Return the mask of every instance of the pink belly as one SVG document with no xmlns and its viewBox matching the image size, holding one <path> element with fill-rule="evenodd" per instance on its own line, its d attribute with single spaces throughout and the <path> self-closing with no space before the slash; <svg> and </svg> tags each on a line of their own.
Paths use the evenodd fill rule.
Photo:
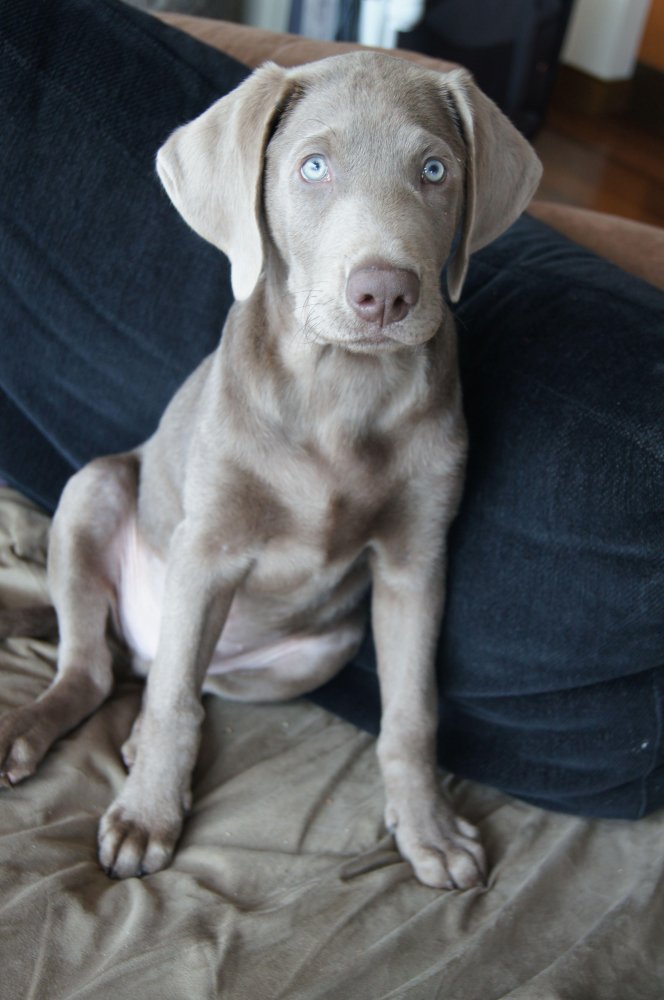
<svg viewBox="0 0 664 1000">
<path fill-rule="evenodd" d="M 142 541 L 133 518 L 125 527 L 117 543 L 121 569 L 118 590 L 118 619 L 122 635 L 133 654 L 133 663 L 136 673 L 145 675 L 156 655 L 161 621 L 161 611 L 166 575 L 166 563 Z M 233 670 L 252 669 L 279 665 L 304 654 L 314 662 L 319 654 L 347 644 L 349 640 L 345 630 L 319 637 L 294 635 L 285 637 L 277 633 L 268 633 L 237 613 L 237 607 L 233 603 L 208 669 L 208 674 L 222 674 Z"/>
<path fill-rule="evenodd" d="M 133 519 L 125 527 L 117 543 L 120 566 L 120 577 L 118 589 L 118 621 L 122 636 L 132 652 L 136 673 L 145 674 L 157 651 L 166 571 L 166 563 L 143 542 Z M 240 618 L 233 604 L 208 670 L 209 673 L 219 673 L 243 667 L 258 667 L 267 665 L 284 653 L 284 644 L 290 642 L 281 637 L 260 635 L 252 624 Z M 299 640 L 292 639 L 293 646 Z"/>
</svg>

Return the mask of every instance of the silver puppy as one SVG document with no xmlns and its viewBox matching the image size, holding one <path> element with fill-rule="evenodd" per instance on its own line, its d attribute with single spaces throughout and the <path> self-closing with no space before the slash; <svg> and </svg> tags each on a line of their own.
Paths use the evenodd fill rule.
<svg viewBox="0 0 664 1000">
<path fill-rule="evenodd" d="M 148 674 L 144 705 L 122 754 L 131 772 L 122 790 L 100 821 L 99 858 L 105 869 L 117 878 L 155 872 L 168 864 L 180 834 L 200 739 L 202 686 L 214 674 L 214 687 L 232 699 L 289 699 L 324 683 L 352 657 L 363 634 L 368 586 L 383 708 L 378 754 L 385 785 L 387 825 L 421 882 L 437 887 L 471 887 L 485 877 L 484 855 L 475 828 L 453 813 L 441 794 L 434 756 L 437 712 L 434 654 L 444 604 L 445 536 L 459 502 L 466 449 L 453 320 L 438 287 L 444 265 L 451 300 L 460 294 L 470 254 L 499 235 L 526 208 L 540 176 L 540 165 L 531 148 L 463 70 L 441 74 L 387 55 L 364 51 L 289 70 L 268 63 L 194 121 L 176 131 L 158 153 L 157 168 L 168 195 L 189 225 L 230 257 L 235 298 L 219 345 L 175 395 L 153 437 L 130 453 L 95 460 L 70 480 L 54 518 L 49 554 L 49 580 L 61 634 L 57 676 L 39 700 L 0 719 L 0 781 L 11 785 L 32 773 L 53 742 L 98 707 L 112 689 L 111 656 L 105 635 L 109 620 L 132 651 L 136 671 Z"/>
</svg>

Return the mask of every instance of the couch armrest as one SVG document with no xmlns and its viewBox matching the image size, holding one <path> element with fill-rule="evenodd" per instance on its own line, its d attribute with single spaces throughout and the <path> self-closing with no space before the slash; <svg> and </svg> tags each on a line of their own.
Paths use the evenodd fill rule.
<svg viewBox="0 0 664 1000">
<path fill-rule="evenodd" d="M 613 262 L 626 271 L 664 290 L 664 229 L 636 221 L 569 205 L 544 201 L 533 201 L 527 210 L 529 214 L 562 233 L 572 240 Z"/>
<path fill-rule="evenodd" d="M 288 67 L 314 61 L 331 55 L 358 50 L 367 47 L 352 43 L 321 41 L 291 34 L 274 32 L 246 25 L 182 14 L 153 12 L 167 24 L 185 31 L 200 41 L 224 51 L 253 69 L 269 59 L 284 67 Z M 397 55 L 439 71 L 444 72 L 459 65 L 405 50 L 398 50 Z"/>
</svg>

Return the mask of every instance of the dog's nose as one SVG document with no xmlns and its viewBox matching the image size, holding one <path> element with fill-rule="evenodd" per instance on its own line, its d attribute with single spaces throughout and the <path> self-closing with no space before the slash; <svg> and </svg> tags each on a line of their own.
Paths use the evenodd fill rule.
<svg viewBox="0 0 664 1000">
<path fill-rule="evenodd" d="M 366 322 L 378 324 L 383 327 L 402 320 L 419 299 L 420 283 L 416 274 L 408 270 L 394 268 L 385 262 L 355 268 L 349 275 L 346 288 L 347 300 L 357 315 Z"/>
</svg>

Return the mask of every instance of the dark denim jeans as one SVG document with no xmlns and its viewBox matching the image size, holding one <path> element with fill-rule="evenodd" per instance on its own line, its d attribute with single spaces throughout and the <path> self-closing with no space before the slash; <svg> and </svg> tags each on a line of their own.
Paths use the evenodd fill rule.
<svg viewBox="0 0 664 1000">
<path fill-rule="evenodd" d="M 526 218 L 474 258 L 457 316 L 471 449 L 466 494 L 450 540 L 449 599 L 439 647 L 441 762 L 448 768 L 545 806 L 595 815 L 636 817 L 664 802 L 664 296 Z M 135 445 L 152 431 L 171 393 L 218 340 L 231 299 L 226 260 L 187 229 L 161 191 L 153 167 L 154 153 L 169 132 L 244 79 L 246 68 L 114 0 L 2 0 L 0 12 L 0 475 L 51 510 L 67 477 L 88 458 Z M 370 637 L 359 656 L 314 699 L 371 731 L 378 727 L 379 699 Z"/>
</svg>

